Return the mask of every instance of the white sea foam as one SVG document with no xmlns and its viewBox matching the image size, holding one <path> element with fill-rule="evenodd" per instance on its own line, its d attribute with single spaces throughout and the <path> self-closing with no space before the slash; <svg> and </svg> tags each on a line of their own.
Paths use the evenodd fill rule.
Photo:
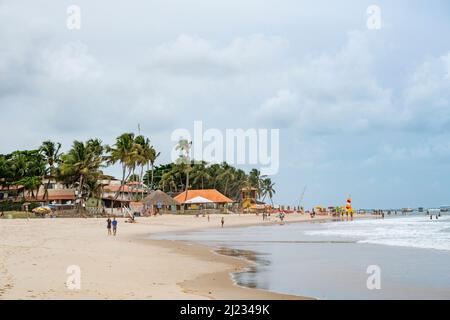
<svg viewBox="0 0 450 320">
<path fill-rule="evenodd" d="M 361 243 L 368 243 L 394 246 L 398 246 L 420 248 L 426 248 L 450 251 L 450 216 L 443 216 L 438 220 L 430 220 L 428 216 L 416 216 L 370 220 L 357 220 L 350 222 L 334 223 L 322 224 L 320 230 L 305 231 L 306 235 L 334 236 L 355 239 Z"/>
</svg>

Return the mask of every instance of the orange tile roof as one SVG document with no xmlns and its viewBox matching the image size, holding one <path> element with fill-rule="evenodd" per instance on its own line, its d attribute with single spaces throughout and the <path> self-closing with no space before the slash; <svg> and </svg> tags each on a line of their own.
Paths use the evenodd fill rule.
<svg viewBox="0 0 450 320">
<path fill-rule="evenodd" d="M 23 186 L 21 185 L 16 185 L 12 186 L 0 186 L 0 191 L 13 191 L 21 189 L 23 189 Z"/>
<path fill-rule="evenodd" d="M 186 191 L 174 197 L 175 200 L 181 203 L 185 203 L 184 202 L 197 197 L 202 197 L 207 199 L 215 203 L 230 203 L 234 202 L 234 201 L 225 196 L 218 191 L 214 189 L 205 189 L 203 190 L 188 190 L 187 193 L 187 198 L 186 195 Z"/>
<path fill-rule="evenodd" d="M 47 201 L 62 200 L 75 200 L 76 198 L 74 189 L 50 189 L 48 190 L 48 194 L 45 198 L 44 195 L 44 191 L 41 187 L 37 195 L 38 196 L 33 196 L 32 197 L 31 192 L 27 192 L 25 197 L 27 201 L 44 201 L 49 200 Z"/>
</svg>

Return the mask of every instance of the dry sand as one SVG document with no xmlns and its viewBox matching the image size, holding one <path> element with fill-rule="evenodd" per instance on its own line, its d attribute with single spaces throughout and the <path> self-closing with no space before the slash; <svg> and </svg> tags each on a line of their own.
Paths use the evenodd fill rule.
<svg viewBox="0 0 450 320">
<path fill-rule="evenodd" d="M 105 218 L 75 219 L 0 219 L 0 299 L 296 299 L 301 298 L 236 286 L 231 280 L 229 273 L 241 270 L 247 266 L 249 262 L 235 258 L 216 254 L 211 248 L 177 241 L 147 240 L 149 235 L 161 232 L 190 230 L 220 227 L 221 216 L 211 216 L 210 223 L 203 217 L 166 215 L 150 218 L 138 218 L 135 224 L 125 223 L 125 219 L 119 219 L 118 233 L 116 237 L 107 235 Z M 249 215 L 226 215 L 225 220 L 225 227 L 268 224 L 273 222 L 263 222 L 261 216 Z M 66 284 L 68 277 L 67 268 L 72 265 L 79 266 L 81 271 L 81 290 L 69 290 Z M 284 221 L 291 222 L 310 220 L 306 215 L 288 215 Z"/>
</svg>

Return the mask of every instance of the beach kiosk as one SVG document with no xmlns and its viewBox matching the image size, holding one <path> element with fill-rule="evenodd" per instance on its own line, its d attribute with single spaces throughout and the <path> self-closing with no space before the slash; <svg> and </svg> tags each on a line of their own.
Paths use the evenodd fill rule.
<svg viewBox="0 0 450 320">
<path fill-rule="evenodd" d="M 178 201 L 174 199 L 167 194 L 160 190 L 157 190 L 150 193 L 143 201 L 143 206 L 144 206 L 143 210 L 145 215 L 157 214 L 161 214 L 168 211 L 175 211 L 177 206 L 181 204 Z"/>
</svg>

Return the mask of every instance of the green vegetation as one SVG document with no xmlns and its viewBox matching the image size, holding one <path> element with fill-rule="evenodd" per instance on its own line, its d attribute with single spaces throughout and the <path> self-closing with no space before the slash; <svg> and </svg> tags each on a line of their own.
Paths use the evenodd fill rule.
<svg viewBox="0 0 450 320">
<path fill-rule="evenodd" d="M 271 200 L 275 193 L 274 184 L 270 178 L 261 175 L 258 169 L 252 169 L 249 174 L 226 163 L 218 164 L 208 164 L 204 161 L 200 162 L 191 161 L 189 165 L 182 162 L 173 163 L 157 166 L 154 171 L 154 184 L 160 189 L 166 192 L 180 192 L 189 189 L 216 189 L 225 195 L 232 199 L 238 199 L 242 188 L 246 188 L 251 187 L 257 189 L 257 194 L 263 201 L 267 198 Z M 148 181 L 150 177 L 150 171 L 144 177 L 144 181 Z"/>
<path fill-rule="evenodd" d="M 9 212 L 4 212 L 4 215 L 0 218 L 7 219 L 21 219 L 32 218 L 36 218 L 36 216 L 35 214 L 31 212 L 21 211 L 7 211 Z"/>
<path fill-rule="evenodd" d="M 117 164 L 121 165 L 121 186 L 115 195 L 117 199 L 126 183 L 131 181 L 141 183 L 141 189 L 153 190 L 160 189 L 166 192 L 180 192 L 191 189 L 216 189 L 232 199 L 238 199 L 242 188 L 249 187 L 256 188 L 258 197 L 263 200 L 272 198 L 275 193 L 274 184 L 269 177 L 261 176 L 259 171 L 254 169 L 247 173 L 226 163 L 217 164 L 195 161 L 189 158 L 191 142 L 184 140 L 180 140 L 176 149 L 180 151 L 179 158 L 176 162 L 163 165 L 155 166 L 156 161 L 160 155 L 151 144 L 149 139 L 141 135 L 136 136 L 132 133 L 124 133 L 116 138 L 115 144 L 111 146 L 105 145 L 98 139 L 91 139 L 85 142 L 75 141 L 67 152 L 61 153 L 61 144 L 50 141 L 43 142 L 42 146 L 34 150 L 17 151 L 4 155 L 0 155 L 0 187 L 4 190 L 14 193 L 15 187 L 22 186 L 13 203 L 0 199 L 0 209 L 6 210 L 20 210 L 26 194 L 37 199 L 37 193 L 40 188 L 44 187 L 44 200 L 47 199 L 50 186 L 50 179 L 54 179 L 68 187 L 76 189 L 81 204 L 85 203 L 90 198 L 101 198 L 102 186 L 98 181 L 104 176 L 102 171 L 105 167 Z"/>
</svg>

